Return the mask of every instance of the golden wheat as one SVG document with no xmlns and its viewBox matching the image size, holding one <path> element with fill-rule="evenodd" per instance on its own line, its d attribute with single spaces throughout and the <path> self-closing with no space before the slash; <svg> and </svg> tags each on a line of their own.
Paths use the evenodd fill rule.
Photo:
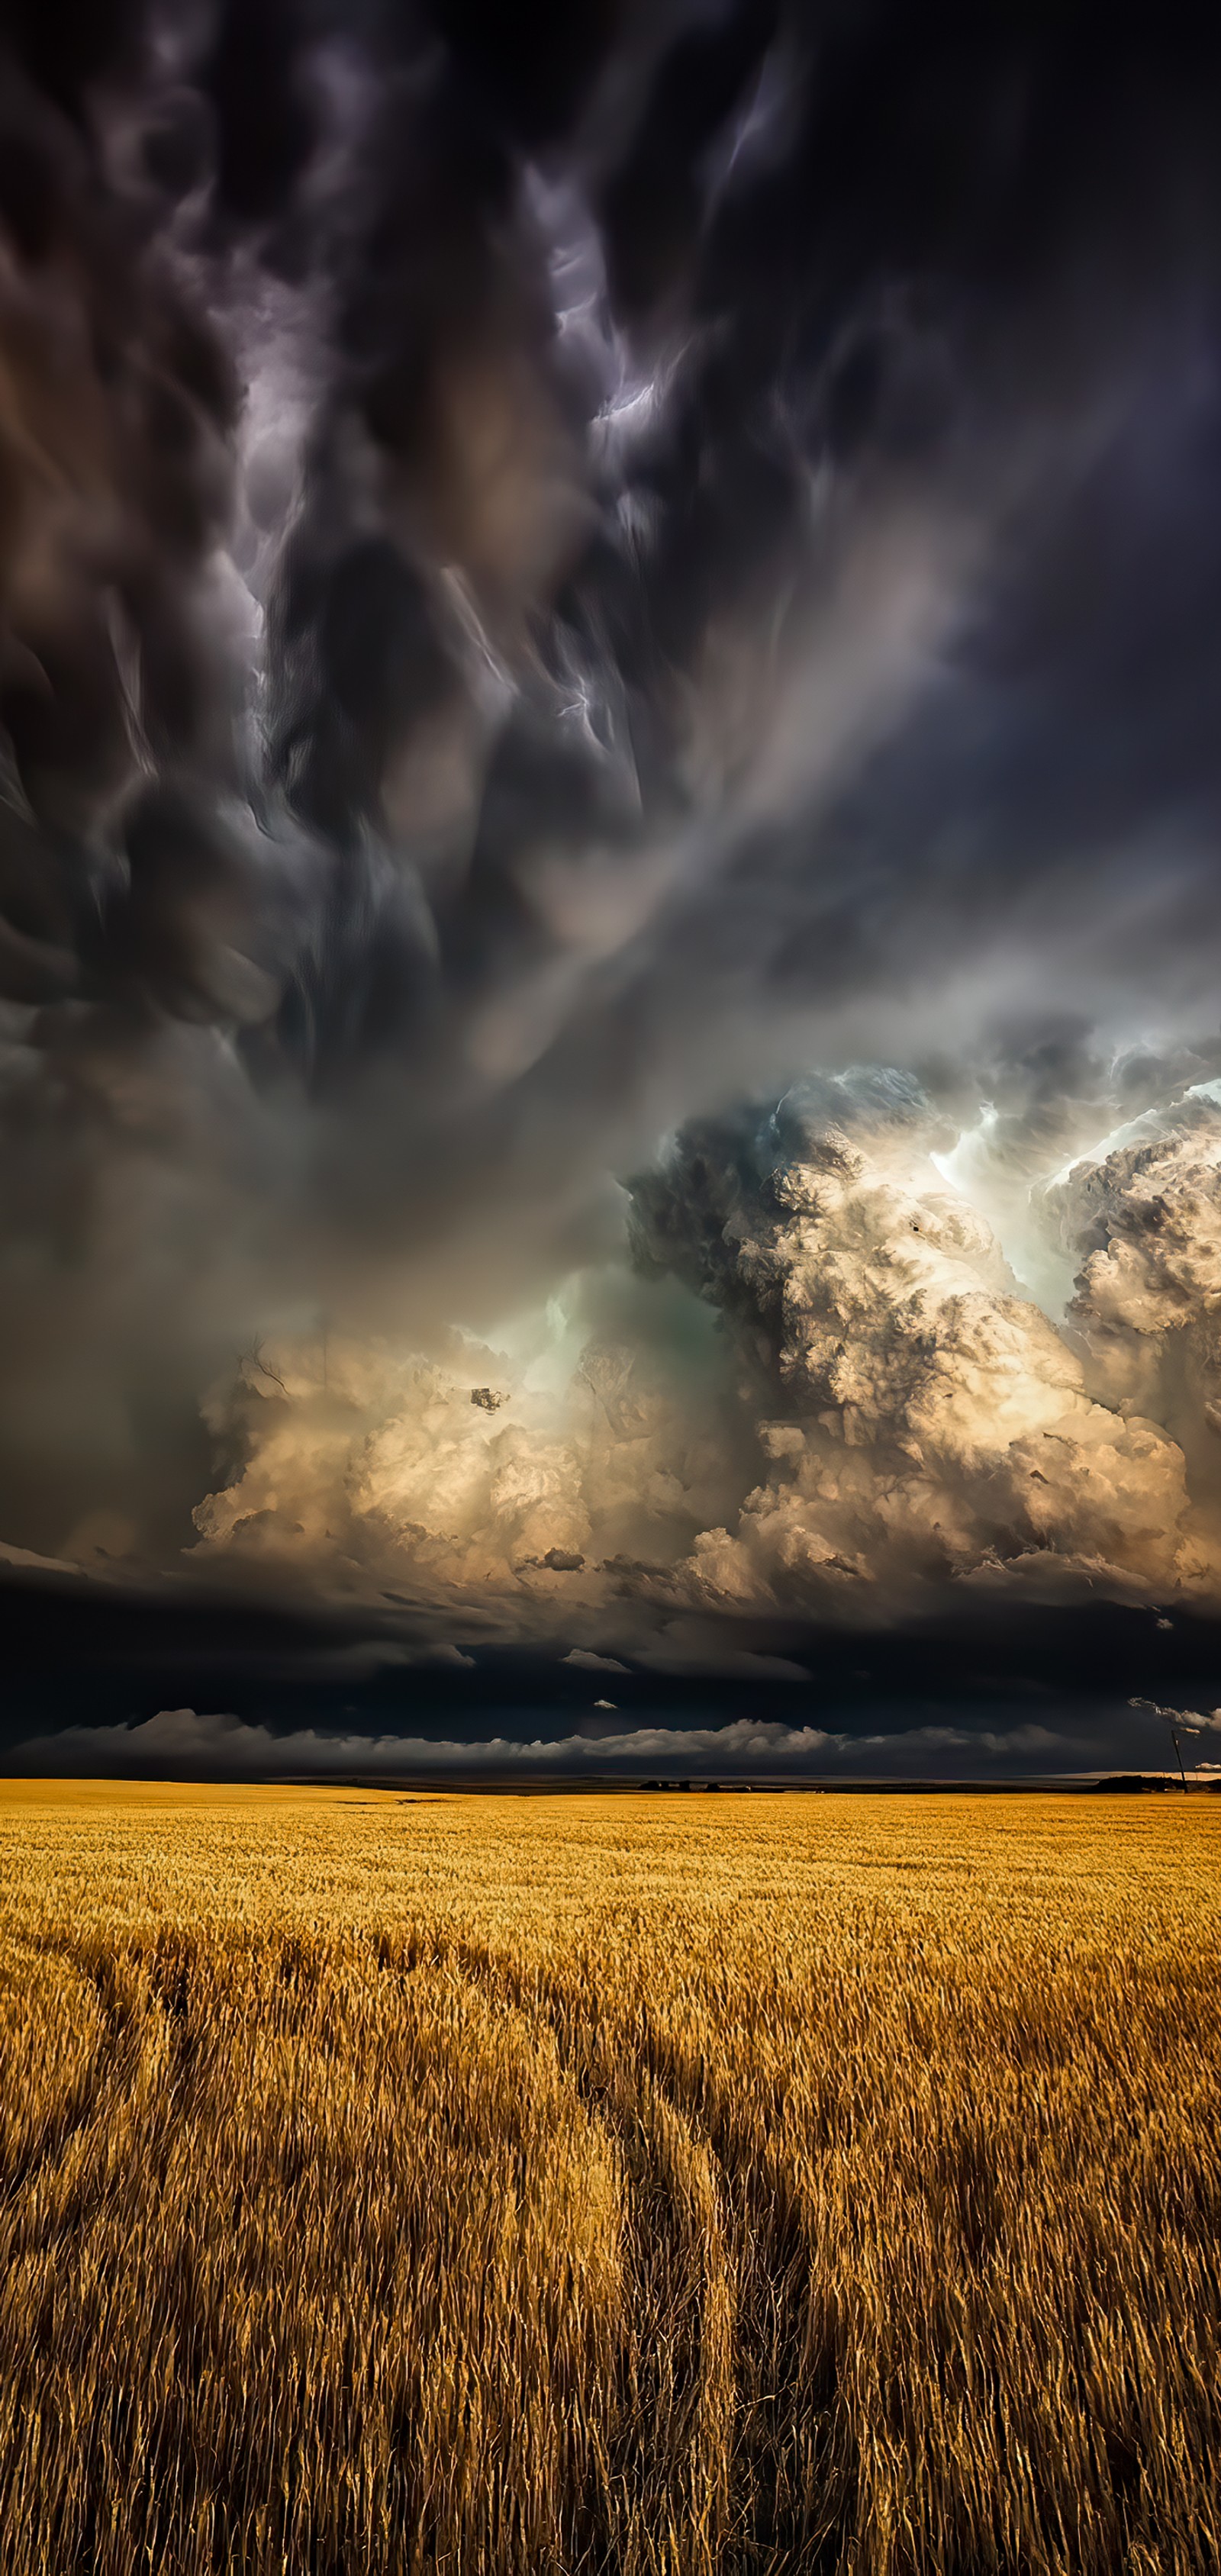
<svg viewBox="0 0 1221 2576">
<path fill-rule="evenodd" d="M 126 1789 L 29 1783 L 0 1789 L 0 2555 L 5 2576 L 423 2576 L 710 2576 L 772 2568 L 851 2576 L 1212 2576 L 1221 2566 L 1221 1989 L 1221 1804 L 1040 1799 L 470 1799 L 333 1791 Z"/>
</svg>

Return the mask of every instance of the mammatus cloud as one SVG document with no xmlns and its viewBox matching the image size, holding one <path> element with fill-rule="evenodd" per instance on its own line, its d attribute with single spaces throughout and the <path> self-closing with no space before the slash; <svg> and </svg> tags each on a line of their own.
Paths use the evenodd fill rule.
<svg viewBox="0 0 1221 2576">
<path fill-rule="evenodd" d="M 55 1556 L 124 1558 L 427 1592 L 461 1617 L 644 1650 L 712 1602 L 828 1601 L 872 1617 L 913 1585 L 1036 1578 L 1196 1597 L 1212 1584 L 1209 1112 L 1179 1109 L 1218 1061 L 1200 1032 L 1215 1008 L 1220 381 L 1214 359 L 1221 35 L 1173 9 L 1135 34 L 1082 4 L 993 21 L 893 0 L 867 12 L 685 0 L 658 12 L 500 13 L 287 0 L 138 1 L 78 13 L 18 9 L 0 41 L 0 1143 L 0 1455 L 10 1542 Z M 807 1068 L 899 1059 L 910 1116 L 822 1121 L 774 1177 L 734 1111 Z M 705 1304 L 625 1283 L 623 1190 L 673 1128 L 689 1134 L 636 1197 L 638 1243 Z M 1101 1157 L 1097 1206 L 1055 1171 L 1153 1109 L 1166 1171 Z M 577 1274 L 565 1315 L 530 1343 L 499 1328 Z M 1144 1208 L 1162 1191 L 1179 1211 L 1159 1269 Z"/>
</svg>

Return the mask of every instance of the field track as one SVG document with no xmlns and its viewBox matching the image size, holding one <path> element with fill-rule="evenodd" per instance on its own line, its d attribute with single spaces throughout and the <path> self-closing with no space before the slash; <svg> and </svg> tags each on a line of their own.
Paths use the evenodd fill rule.
<svg viewBox="0 0 1221 2576">
<path fill-rule="evenodd" d="M 1218 2576 L 1221 2548 L 1221 1799 L 492 1797 L 0 1783 L 0 2572 L 10 2576 L 611 2576 Z"/>
</svg>

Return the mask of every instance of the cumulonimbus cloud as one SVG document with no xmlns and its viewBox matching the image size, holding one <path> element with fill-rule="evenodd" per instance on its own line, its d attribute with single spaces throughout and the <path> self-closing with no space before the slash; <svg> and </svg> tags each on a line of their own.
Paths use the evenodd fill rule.
<svg viewBox="0 0 1221 2576">
<path fill-rule="evenodd" d="M 241 1426 L 243 1473 L 199 1508 L 200 1564 L 311 1568 L 374 1592 L 403 1573 L 450 1600 L 452 1617 L 501 1618 L 509 1632 L 578 1634 L 570 1660 L 604 1671 L 607 1636 L 652 1662 L 699 1612 L 817 1616 L 867 1624 L 966 1588 L 1207 1606 L 1221 1594 L 1218 1443 L 1208 1407 L 1221 1408 L 1221 1373 L 1210 1285 L 1221 1167 L 1221 1113 L 1207 1085 L 1167 1084 L 1173 1104 L 1140 1112 L 1100 1154 L 1060 1164 L 1065 1134 L 1039 1115 L 1031 1133 L 1012 1112 L 1006 1147 L 1023 1186 L 1017 1254 L 1079 1280 L 1068 1305 L 1040 1306 L 966 1188 L 975 1176 L 943 1108 L 910 1076 L 868 1069 L 800 1085 L 776 1107 L 689 1129 L 633 1188 L 633 1241 L 642 1283 L 601 1317 L 575 1297 L 560 1334 L 494 1353 L 458 1344 L 443 1364 L 365 1343 L 331 1352 L 325 1385 L 316 1342 L 263 1354 L 215 1401 Z M 1012 1218 L 995 1120 L 981 1193 Z"/>
<path fill-rule="evenodd" d="M 359 1584 L 402 1575 L 596 1633 L 608 1597 L 680 1617 L 705 1601 L 1063 1569 L 1071 1581 L 1190 1592 L 1211 1581 L 1209 1327 L 1195 1331 L 1183 1398 L 1176 1298 L 1210 1309 L 1204 1252 L 1156 1281 L 1127 1183 L 1040 1252 L 1086 1274 L 1067 1329 L 1012 1293 L 972 1212 L 936 1212 L 925 1162 L 995 1113 L 988 1221 L 1004 1229 L 1046 1167 L 1008 1151 L 1032 1103 L 1070 1161 L 1096 1103 L 1111 1126 L 1204 1078 L 1219 949 L 1213 888 L 1221 522 L 1214 494 L 1218 32 L 1177 12 L 1101 43 L 1085 5 L 984 23 L 902 1 L 821 19 L 787 2 L 523 21 L 508 45 L 492 13 L 217 0 L 189 13 L 139 1 L 59 20 L 18 12 L 0 47 L 0 893 L 3 1467 L 12 1542 L 48 1552 L 322 1565 Z M 592 1324 L 562 1385 L 532 1357 L 490 1413 L 500 1316 L 623 1250 L 622 1174 L 649 1162 L 659 1134 L 818 1065 L 898 1060 L 932 1108 L 910 1169 L 874 1139 L 798 1159 L 783 1217 L 739 1174 L 758 1221 L 709 1281 L 727 1323 L 715 1350 L 632 1314 Z M 1211 1164 L 1168 1172 L 1184 1232 L 1207 1239 Z M 697 1235 L 717 1197 L 680 1148 L 668 1181 Z M 755 1346 L 775 1291 L 789 1320 L 770 1363 Z M 1152 1029 L 1161 1075 L 1132 1074 Z"/>
</svg>

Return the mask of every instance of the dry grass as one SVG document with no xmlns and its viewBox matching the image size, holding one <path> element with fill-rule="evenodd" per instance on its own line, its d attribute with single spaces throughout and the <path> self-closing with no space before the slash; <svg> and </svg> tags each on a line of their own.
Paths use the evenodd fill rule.
<svg viewBox="0 0 1221 2576">
<path fill-rule="evenodd" d="M 133 1790 L 13 1784 L 0 1790 L 0 2555 L 5 2576 L 262 2576 L 686 2571 L 802 2570 L 802 2576 L 1214 2576 L 1221 2563 L 1218 2223 L 1221 2218 L 1221 1805 L 1030 1800 L 399 1799 L 340 1792 Z"/>
</svg>

